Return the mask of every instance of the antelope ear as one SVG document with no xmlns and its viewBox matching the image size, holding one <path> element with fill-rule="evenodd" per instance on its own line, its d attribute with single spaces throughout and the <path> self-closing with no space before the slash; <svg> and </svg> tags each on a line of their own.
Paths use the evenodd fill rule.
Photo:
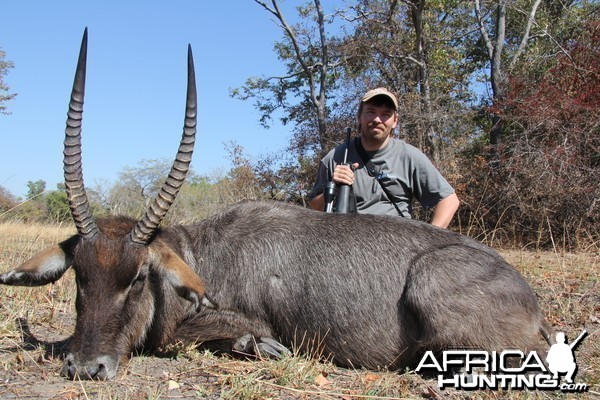
<svg viewBox="0 0 600 400">
<path fill-rule="evenodd" d="M 164 276 L 167 280 L 175 289 L 178 294 L 195 305 L 196 311 L 200 311 L 202 306 L 213 309 L 219 308 L 218 306 L 206 293 L 203 280 L 193 271 L 191 267 L 168 246 L 163 242 L 159 240 L 155 240 L 148 246 L 152 263 L 162 269 Z"/>
<path fill-rule="evenodd" d="M 71 265 L 72 261 L 72 251 L 73 245 L 79 236 L 74 236 L 69 239 L 59 244 L 53 246 L 42 251 L 15 269 L 2 274 L 0 274 L 0 283 L 8 285 L 21 286 L 40 286 L 52 283 L 59 279 Z"/>
</svg>

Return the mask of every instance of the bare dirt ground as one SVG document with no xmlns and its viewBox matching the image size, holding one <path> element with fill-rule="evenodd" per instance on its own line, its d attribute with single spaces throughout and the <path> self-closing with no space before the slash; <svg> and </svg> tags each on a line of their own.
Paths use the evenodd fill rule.
<svg viewBox="0 0 600 400">
<path fill-rule="evenodd" d="M 218 356 L 189 347 L 175 345 L 156 355 L 136 355 L 120 367 L 117 377 L 109 382 L 72 381 L 60 376 L 62 347 L 74 328 L 74 281 L 71 273 L 53 285 L 35 288 L 0 287 L 0 399 L 7 399 L 239 399 L 378 399 L 387 398 L 472 399 L 507 399 L 600 398 L 600 290 L 598 283 L 600 256 L 588 253 L 572 254 L 502 251 L 502 255 L 524 275 L 536 292 L 548 320 L 555 330 L 565 332 L 571 341 L 586 328 L 588 335 L 577 348 L 576 357 L 579 368 L 575 381 L 587 383 L 588 392 L 574 394 L 549 391 L 465 391 L 437 388 L 437 380 L 424 378 L 412 372 L 389 372 L 340 369 L 331 364 L 300 356 L 289 357 L 279 360 L 240 360 Z M 7 271 L 48 245 L 63 239 L 71 233 L 67 228 L 42 229 L 38 227 L 0 225 L 0 272 Z"/>
</svg>

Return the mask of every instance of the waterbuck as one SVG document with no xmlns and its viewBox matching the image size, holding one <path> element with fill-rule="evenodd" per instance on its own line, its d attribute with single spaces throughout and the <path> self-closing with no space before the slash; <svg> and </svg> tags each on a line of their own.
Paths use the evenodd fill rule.
<svg viewBox="0 0 600 400">
<path fill-rule="evenodd" d="M 0 274 L 0 282 L 7 285 L 42 286 L 58 280 L 70 266 L 74 269 L 77 287 L 75 332 L 71 337 L 62 372 L 70 378 L 107 379 L 115 376 L 120 360 L 137 350 L 150 351 L 176 341 L 202 343 L 210 347 L 245 353 L 279 356 L 292 348 L 328 357 L 342 367 L 395 369 L 415 366 L 424 352 L 463 348 L 499 351 L 506 349 L 533 349 L 547 329 L 534 294 L 521 275 L 491 249 L 467 237 L 423 223 L 395 217 L 329 214 L 275 202 L 242 202 L 194 225 L 159 227 L 184 180 L 191 158 L 196 126 L 196 95 L 193 60 L 189 49 L 186 115 L 182 140 L 169 177 L 140 221 L 125 217 L 93 218 L 83 184 L 80 139 L 87 45 L 87 30 L 83 39 L 68 113 L 64 157 L 65 183 L 77 234 L 33 257 L 14 270 Z"/>
</svg>

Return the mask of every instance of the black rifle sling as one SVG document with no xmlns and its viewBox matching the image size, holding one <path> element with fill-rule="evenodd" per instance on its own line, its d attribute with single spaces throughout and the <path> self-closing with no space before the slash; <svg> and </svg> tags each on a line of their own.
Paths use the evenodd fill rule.
<svg viewBox="0 0 600 400">
<path fill-rule="evenodd" d="M 401 217 L 404 217 L 404 214 L 399 207 L 395 201 L 393 197 L 385 186 L 382 181 L 380 172 L 375 166 L 372 162 L 366 151 L 362 145 L 360 137 L 355 137 L 355 146 L 359 155 L 365 166 L 369 175 L 373 177 L 377 180 L 388 199 L 393 205 L 396 210 Z"/>
</svg>

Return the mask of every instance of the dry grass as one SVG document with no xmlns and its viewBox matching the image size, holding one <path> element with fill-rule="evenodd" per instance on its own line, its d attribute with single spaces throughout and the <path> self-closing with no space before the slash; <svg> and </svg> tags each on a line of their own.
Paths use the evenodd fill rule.
<svg viewBox="0 0 600 400">
<path fill-rule="evenodd" d="M 503 251 L 504 257 L 521 271 L 537 293 L 548 320 L 556 330 L 564 331 L 571 340 L 585 328 L 590 333 L 576 352 L 579 369 L 576 381 L 587 383 L 591 391 L 577 395 L 538 391 L 512 391 L 508 392 L 439 390 L 435 380 L 427 379 L 411 372 L 401 373 L 340 369 L 331 364 L 297 355 L 279 360 L 240 361 L 199 351 L 192 346 L 174 345 L 161 356 L 136 356 L 120 369 L 117 377 L 109 382 L 69 381 L 59 375 L 61 361 L 57 347 L 72 333 L 74 325 L 74 278 L 69 273 L 55 284 L 37 288 L 0 287 L 0 398 L 57 399 L 159 399 L 168 398 L 251 399 L 379 399 L 383 398 L 514 399 L 589 398 L 598 397 L 600 384 L 600 291 L 598 287 L 599 256 L 590 254 L 568 254 Z M 71 227 L 52 227 L 6 223 L 0 225 L 0 273 L 13 268 L 40 250 L 73 234 Z"/>
</svg>

